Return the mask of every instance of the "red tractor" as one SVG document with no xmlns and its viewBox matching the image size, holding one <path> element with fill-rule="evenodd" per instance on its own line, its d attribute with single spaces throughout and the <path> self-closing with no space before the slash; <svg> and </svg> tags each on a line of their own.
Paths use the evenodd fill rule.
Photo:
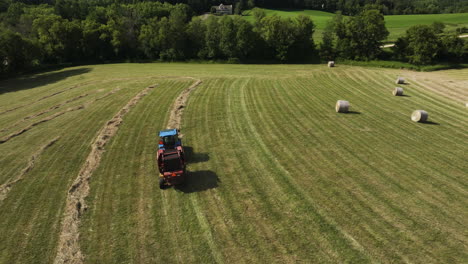
<svg viewBox="0 0 468 264">
<path fill-rule="evenodd" d="M 171 186 L 177 185 L 183 183 L 185 178 L 186 168 L 185 157 L 183 149 L 181 145 L 180 139 L 178 139 L 178 130 L 172 130 L 160 131 L 159 149 L 158 150 L 157 157 L 159 172 L 159 185 L 161 189 L 165 189 L 166 187 Z"/>
</svg>

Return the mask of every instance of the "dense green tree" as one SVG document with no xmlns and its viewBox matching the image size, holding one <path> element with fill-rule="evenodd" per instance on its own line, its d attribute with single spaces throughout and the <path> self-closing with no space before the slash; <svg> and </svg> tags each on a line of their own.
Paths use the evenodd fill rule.
<svg viewBox="0 0 468 264">
<path fill-rule="evenodd" d="M 48 16 L 42 16 L 34 20 L 33 27 L 37 35 L 38 41 L 42 49 L 45 61 L 51 63 L 64 61 L 66 47 L 65 46 L 65 41 L 67 36 L 65 24 L 66 20 L 57 15 L 50 15 Z"/>
<path fill-rule="evenodd" d="M 375 59 L 381 52 L 380 46 L 382 45 L 382 41 L 387 37 L 389 33 L 385 26 L 384 17 L 378 10 L 367 10 L 354 17 L 351 17 L 343 21 L 338 21 L 335 26 L 335 29 L 337 37 L 337 49 L 342 57 L 350 59 L 364 60 Z"/>
<path fill-rule="evenodd" d="M 205 47 L 203 52 L 201 53 L 207 58 L 211 58 L 209 59 L 218 58 L 222 55 L 221 54 L 219 45 L 220 41 L 220 32 L 218 20 L 216 17 L 212 16 L 206 20 Z"/>
<path fill-rule="evenodd" d="M 223 16 L 219 21 L 219 29 L 220 37 L 219 48 L 220 52 L 223 56 L 224 57 L 229 58 L 233 58 L 235 57 L 236 41 L 236 29 L 233 20 L 228 16 Z"/>
<path fill-rule="evenodd" d="M 294 43 L 295 31 L 294 25 L 292 20 L 288 18 L 282 18 L 278 16 L 274 15 L 263 18 L 261 21 L 260 35 L 267 44 L 269 48 L 274 51 L 275 58 L 281 61 L 287 61 L 290 57 L 289 53 L 290 49 Z"/>
<path fill-rule="evenodd" d="M 293 60 L 306 60 L 311 59 L 315 52 L 315 44 L 313 38 L 313 34 L 315 30 L 315 26 L 309 16 L 300 15 L 293 20 L 294 36 L 294 41 L 289 51 L 289 58 Z"/>
<path fill-rule="evenodd" d="M 468 50 L 465 49 L 468 47 L 463 39 L 458 37 L 458 34 L 454 33 L 442 37 L 441 40 L 442 49 L 441 54 L 441 60 L 451 61 L 458 62 L 462 62 L 465 54 L 468 55 Z"/>
<path fill-rule="evenodd" d="M 8 10 L 10 3 L 11 5 L 11 0 L 0 0 L 0 13 L 5 12 L 7 10 Z"/>
<path fill-rule="evenodd" d="M 20 22 L 19 21 L 21 16 L 24 12 L 25 5 L 22 3 L 17 2 L 10 4 L 5 15 L 5 22 L 6 22 L 11 25 L 15 25 Z"/>
<path fill-rule="evenodd" d="M 32 67 L 35 62 L 38 58 L 38 54 L 37 47 L 32 41 L 22 38 L 20 34 L 16 33 L 9 30 L 0 30 L 0 47 L 2 47 L 0 50 L 0 73 L 17 73 L 28 69 Z"/>
<path fill-rule="evenodd" d="M 322 41 L 319 48 L 320 52 L 320 58 L 323 60 L 327 61 L 334 60 L 336 55 L 334 47 L 334 43 L 335 39 L 333 31 L 333 24 L 331 23 L 327 23 L 327 25 L 324 30 L 322 34 Z"/>
<path fill-rule="evenodd" d="M 205 39 L 206 25 L 202 19 L 198 17 L 194 17 L 188 25 L 187 30 L 187 37 L 190 44 L 187 48 L 187 54 L 189 58 L 202 58 L 202 59 L 206 57 L 204 53 Z"/>
<path fill-rule="evenodd" d="M 266 17 L 266 12 L 262 9 L 258 8 L 254 8 L 253 10 L 252 8 L 252 12 L 254 19 L 256 28 L 260 27 L 260 23 L 263 18 Z"/>
<path fill-rule="evenodd" d="M 150 20 L 149 19 L 148 24 L 142 26 L 140 32 L 139 37 L 140 47 L 146 56 L 151 59 L 155 59 L 159 58 L 159 54 L 161 49 L 161 44 L 159 40 L 159 34 L 160 24 L 158 18 L 154 18 Z"/>
<path fill-rule="evenodd" d="M 435 23 L 434 21 L 431 25 L 433 29 L 436 34 L 440 34 L 444 32 L 445 26 L 445 24 L 441 22 L 437 21 Z"/>
<path fill-rule="evenodd" d="M 406 32 L 405 36 L 399 39 L 396 44 L 394 51 L 403 53 L 410 63 L 421 65 L 430 64 L 435 60 L 442 50 L 442 45 L 439 38 L 435 32 L 433 27 L 426 25 L 417 25 L 409 28 Z"/>
<path fill-rule="evenodd" d="M 234 38 L 236 44 L 232 54 L 233 58 L 245 59 L 252 55 L 253 50 L 256 48 L 256 44 L 258 44 L 258 36 L 254 31 L 252 25 L 244 19 L 235 15 L 232 19 L 234 21 L 234 25 L 236 30 Z"/>
<path fill-rule="evenodd" d="M 110 35 L 109 33 L 104 25 L 90 19 L 85 19 L 87 20 L 82 21 L 82 28 L 83 40 L 82 38 L 83 46 L 83 56 L 88 60 L 102 60 L 109 59 L 113 57 L 112 47 L 110 43 Z"/>
</svg>

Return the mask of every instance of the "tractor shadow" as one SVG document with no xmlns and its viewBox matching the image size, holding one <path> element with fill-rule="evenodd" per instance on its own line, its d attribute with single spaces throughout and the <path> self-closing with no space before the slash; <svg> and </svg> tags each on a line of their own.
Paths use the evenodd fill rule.
<svg viewBox="0 0 468 264">
<path fill-rule="evenodd" d="M 78 68 L 80 69 L 61 70 L 63 71 L 36 74 L 19 77 L 4 80 L 0 82 L 0 94 L 14 92 L 22 90 L 31 89 L 42 86 L 58 82 L 65 79 L 70 77 L 84 74 L 89 72 L 92 70 L 89 68 Z"/>
<path fill-rule="evenodd" d="M 216 173 L 207 169 L 206 171 L 187 171 L 185 181 L 183 184 L 175 186 L 175 189 L 185 193 L 192 193 L 205 191 L 211 189 L 217 188 L 219 186 L 220 180 Z"/>
<path fill-rule="evenodd" d="M 210 189 L 217 188 L 220 181 L 219 178 L 215 172 L 208 170 L 203 171 L 187 171 L 185 181 L 182 185 L 175 186 L 175 189 L 181 191 L 185 193 L 191 193 L 205 191 Z M 208 161 L 210 157 L 208 153 L 200 152 L 194 152 L 193 148 L 189 146 L 183 146 L 187 161 L 188 164 L 192 164 L 204 162 Z"/>
<path fill-rule="evenodd" d="M 194 152 L 192 147 L 186 146 L 183 147 L 186 156 L 187 158 L 187 163 L 192 163 L 192 164 L 196 163 L 205 162 L 209 160 L 209 155 L 210 154 L 201 152 L 199 153 Z"/>
</svg>

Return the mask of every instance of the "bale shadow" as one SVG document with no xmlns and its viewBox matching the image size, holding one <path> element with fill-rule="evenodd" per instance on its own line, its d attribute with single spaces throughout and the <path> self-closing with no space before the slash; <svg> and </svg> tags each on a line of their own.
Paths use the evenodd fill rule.
<svg viewBox="0 0 468 264">
<path fill-rule="evenodd" d="M 362 112 L 354 111 L 349 111 L 345 113 L 348 114 L 355 114 L 360 115 L 361 113 Z"/>
<path fill-rule="evenodd" d="M 38 87 L 54 83 L 70 77 L 87 73 L 91 71 L 91 68 L 80 68 L 78 69 L 74 69 L 56 72 L 52 72 L 48 73 L 30 75 L 22 77 L 5 80 L 0 82 L 0 94 L 19 91 Z"/>
<path fill-rule="evenodd" d="M 181 184 L 174 187 L 175 189 L 185 193 L 192 193 L 205 191 L 210 189 L 217 188 L 220 182 L 219 178 L 215 172 L 208 170 L 204 171 L 196 171 L 192 172 L 188 171 L 186 173 L 186 177 L 184 183 Z"/>
<path fill-rule="evenodd" d="M 424 121 L 426 122 L 422 122 L 422 124 L 433 125 L 439 125 L 441 124 L 436 122 L 430 121 Z"/>
<path fill-rule="evenodd" d="M 199 152 L 201 153 L 196 153 L 194 152 L 192 147 L 186 146 L 183 147 L 187 160 L 188 163 L 196 163 L 205 162 L 209 160 L 209 154 L 207 153 Z"/>
<path fill-rule="evenodd" d="M 409 95 L 403 94 L 405 95 L 400 95 L 400 97 L 412 97 Z"/>
</svg>

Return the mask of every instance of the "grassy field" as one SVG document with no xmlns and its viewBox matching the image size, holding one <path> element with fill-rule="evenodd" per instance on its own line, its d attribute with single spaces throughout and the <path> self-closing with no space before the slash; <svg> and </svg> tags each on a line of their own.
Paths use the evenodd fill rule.
<svg viewBox="0 0 468 264">
<path fill-rule="evenodd" d="M 0 82 L 0 186 L 0 263 L 52 263 L 56 257 L 68 191 L 79 173 L 99 132 L 117 112 L 146 87 L 155 86 L 123 116 L 123 122 L 105 147 L 100 164 L 90 177 L 86 208 L 80 216 L 79 240 L 85 263 L 324 263 L 465 263 L 468 257 L 466 250 L 468 239 L 467 159 L 468 147 L 468 118 L 465 104 L 468 100 L 468 69 L 429 73 L 347 66 L 328 68 L 324 65 L 206 65 L 162 64 L 120 64 L 76 67 Z M 194 83 L 194 78 L 203 81 L 191 94 L 182 118 L 183 141 L 189 156 L 188 179 L 184 186 L 162 191 L 158 188 L 156 159 L 157 131 L 166 127 L 172 105 L 179 94 Z M 410 122 L 411 111 L 421 108 L 429 112 L 431 123 L 422 124 Z M 391 94 L 396 76 L 404 76 L 408 83 L 404 86 L 406 97 L 395 97 Z M 334 105 L 337 99 L 350 100 L 353 113 L 335 114 Z M 5 192 L 6 183 L 12 183 Z"/>
<path fill-rule="evenodd" d="M 387 41 L 394 41 L 399 37 L 403 35 L 408 28 L 414 25 L 423 24 L 429 25 L 436 21 L 443 22 L 446 26 L 446 31 L 453 31 L 458 27 L 468 27 L 468 13 L 460 13 L 456 14 L 435 14 L 413 15 L 389 15 L 385 17 L 386 26 L 390 33 L 388 37 Z M 316 26 L 316 31 L 313 38 L 317 41 L 321 41 L 322 33 L 328 21 L 332 20 L 334 14 L 326 12 L 313 10 L 288 10 L 264 9 L 267 15 L 278 15 L 282 17 L 288 17 L 292 18 L 300 14 L 307 15 L 311 17 Z M 245 18 L 249 21 L 253 22 L 253 17 L 250 10 L 244 12 Z"/>
</svg>

